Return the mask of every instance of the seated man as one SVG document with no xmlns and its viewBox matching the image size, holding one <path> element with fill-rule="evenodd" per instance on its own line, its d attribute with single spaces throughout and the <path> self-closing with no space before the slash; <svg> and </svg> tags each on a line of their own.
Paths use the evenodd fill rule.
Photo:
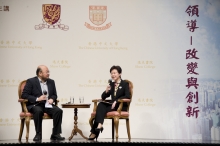
<svg viewBox="0 0 220 146">
<path fill-rule="evenodd" d="M 57 93 L 55 84 L 54 80 L 50 79 L 49 76 L 49 71 L 47 67 L 43 65 L 41 65 L 37 67 L 36 74 L 38 76 L 31 78 L 27 79 L 27 81 L 23 91 L 21 97 L 28 100 L 27 105 L 27 107 L 28 111 L 32 113 L 34 121 L 36 134 L 33 140 L 38 141 L 42 140 L 42 120 L 44 113 L 44 112 L 51 116 L 53 119 L 53 125 L 52 134 L 50 139 L 53 140 L 65 140 L 65 138 L 60 135 L 62 131 L 61 128 L 63 110 L 53 104 L 57 99 Z"/>
</svg>

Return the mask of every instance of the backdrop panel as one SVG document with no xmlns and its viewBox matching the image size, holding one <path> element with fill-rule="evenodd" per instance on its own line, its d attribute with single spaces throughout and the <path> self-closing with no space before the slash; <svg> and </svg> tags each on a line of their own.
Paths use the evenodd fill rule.
<svg viewBox="0 0 220 146">
<path fill-rule="evenodd" d="M 119 0 L 91 0 L 87 1 L 73 0 L 0 0 L 0 65 L 1 69 L 0 78 L 0 91 L 1 95 L 0 114 L 0 139 L 18 139 L 20 124 L 19 114 L 21 110 L 20 105 L 17 101 L 18 97 L 18 82 L 35 76 L 37 66 L 43 64 L 48 66 L 51 73 L 50 77 L 55 80 L 60 105 L 69 102 L 70 96 L 75 98 L 75 103 L 79 103 L 79 97 L 84 96 L 84 103 L 91 103 L 91 108 L 78 110 L 78 126 L 87 137 L 90 133 L 89 119 L 93 108 L 92 99 L 101 97 L 101 93 L 105 90 L 110 74 L 109 70 L 112 65 L 120 65 L 122 69 L 122 79 L 130 79 L 134 85 L 134 92 L 130 110 L 131 138 L 180 139 L 209 139 L 220 140 L 219 122 L 220 100 L 220 65 L 219 42 L 220 4 L 219 0 L 183 0 L 179 1 L 171 0 Z M 69 138 L 73 127 L 73 109 L 63 109 L 62 135 Z M 43 125 L 43 139 L 48 139 L 52 131 L 52 120 L 44 120 Z M 111 120 L 105 120 L 104 125 L 105 129 L 100 138 L 111 138 Z M 119 130 L 119 138 L 127 138 L 126 126 L 125 121 L 120 121 Z M 33 121 L 31 121 L 30 138 L 34 137 L 35 133 Z M 47 6 L 57 9 L 56 13 L 52 10 L 46 10 Z M 55 19 L 44 17 L 51 14 Z M 23 139 L 26 132 L 24 128 Z"/>
</svg>

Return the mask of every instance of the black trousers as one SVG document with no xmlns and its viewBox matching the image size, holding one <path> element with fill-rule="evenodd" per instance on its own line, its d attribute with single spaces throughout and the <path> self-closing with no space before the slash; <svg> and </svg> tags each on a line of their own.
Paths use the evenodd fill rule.
<svg viewBox="0 0 220 146">
<path fill-rule="evenodd" d="M 118 107 L 118 104 L 115 105 L 114 109 L 111 109 L 112 105 L 113 104 L 109 104 L 101 102 L 100 102 L 97 107 L 96 112 L 96 113 L 92 129 L 91 128 L 90 132 L 95 133 L 95 127 L 96 129 L 99 123 L 103 124 L 104 123 L 104 119 L 106 115 L 106 113 L 112 111 L 116 111 Z"/>
<path fill-rule="evenodd" d="M 53 108 L 45 108 L 45 104 L 39 104 L 35 106 L 30 109 L 30 111 L 33 115 L 34 122 L 35 126 L 35 129 L 36 133 L 42 133 L 42 123 L 44 112 L 51 116 L 53 119 L 53 125 L 52 134 L 58 134 L 62 133 L 61 125 L 62 123 L 62 118 L 63 110 L 58 107 L 54 105 L 53 104 Z"/>
</svg>

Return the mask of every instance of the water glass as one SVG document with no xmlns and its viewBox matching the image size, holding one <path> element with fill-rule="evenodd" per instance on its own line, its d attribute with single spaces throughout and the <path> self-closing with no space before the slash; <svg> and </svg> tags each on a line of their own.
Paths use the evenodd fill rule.
<svg viewBox="0 0 220 146">
<path fill-rule="evenodd" d="M 81 99 L 81 103 L 84 103 L 84 96 L 82 96 Z"/>
<path fill-rule="evenodd" d="M 79 103 L 81 103 L 81 96 L 79 96 Z"/>
<path fill-rule="evenodd" d="M 74 96 L 72 96 L 72 102 L 70 103 L 74 104 Z"/>
<path fill-rule="evenodd" d="M 74 96 L 70 96 L 70 102 L 68 103 L 72 104 L 70 103 L 74 104 Z"/>
<path fill-rule="evenodd" d="M 84 98 L 85 97 L 81 96 L 79 98 L 79 103 L 84 103 Z"/>
</svg>

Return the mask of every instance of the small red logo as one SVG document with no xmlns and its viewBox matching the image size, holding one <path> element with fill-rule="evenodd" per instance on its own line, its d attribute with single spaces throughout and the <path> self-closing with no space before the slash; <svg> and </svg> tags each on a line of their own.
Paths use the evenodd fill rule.
<svg viewBox="0 0 220 146">
<path fill-rule="evenodd" d="M 111 27 L 111 22 L 105 25 L 106 26 L 100 26 L 106 21 L 107 17 L 107 6 L 89 6 L 89 18 L 91 22 L 95 25 L 97 26 L 91 26 L 89 23 L 85 22 L 85 26 L 89 29 L 99 31 L 107 29 Z"/>
<path fill-rule="evenodd" d="M 61 13 L 61 5 L 53 4 L 43 4 L 42 7 L 43 19 L 43 23 L 38 25 L 35 25 L 35 29 L 37 30 L 41 30 L 45 28 L 52 29 L 58 29 L 58 28 L 65 31 L 69 29 L 70 28 L 66 25 L 60 23 L 61 21 L 60 17 Z"/>
</svg>

